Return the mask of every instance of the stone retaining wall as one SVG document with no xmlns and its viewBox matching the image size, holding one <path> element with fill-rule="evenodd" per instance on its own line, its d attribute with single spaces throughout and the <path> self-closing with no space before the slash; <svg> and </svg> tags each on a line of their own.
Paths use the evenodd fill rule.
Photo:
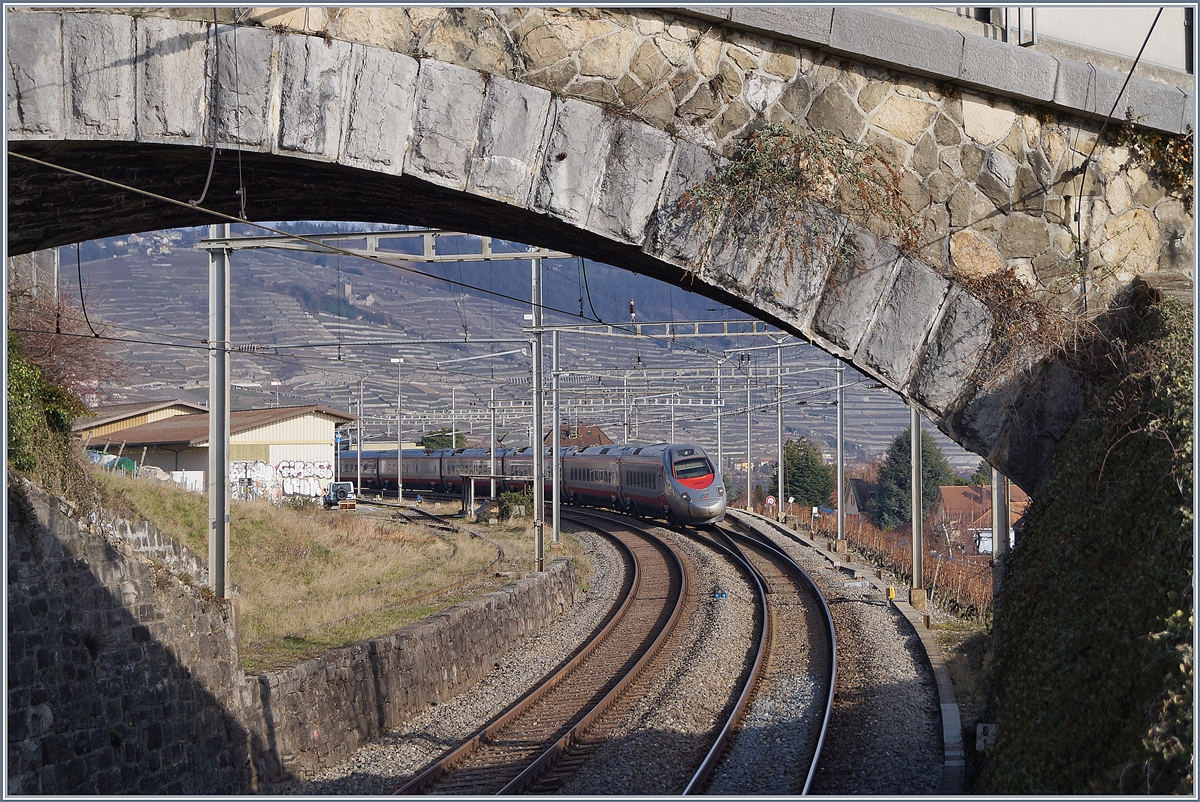
<svg viewBox="0 0 1200 802">
<path fill-rule="evenodd" d="M 251 685 L 257 680 L 256 698 L 250 701 L 274 750 L 282 757 L 279 778 L 306 778 L 347 758 L 361 745 L 434 705 L 459 694 L 490 672 L 497 661 L 517 643 L 550 623 L 573 604 L 576 581 L 573 563 L 568 557 L 551 561 L 546 571 L 484 596 L 462 603 L 390 635 L 337 649 L 283 671 L 247 680 Z M 272 778 L 263 776 L 266 791 Z"/>
<path fill-rule="evenodd" d="M 178 566 L 193 566 L 199 558 L 151 528 L 80 521 L 71 505 L 19 480 L 9 488 L 8 549 L 8 794 L 242 794 L 282 786 L 337 763 L 364 742 L 438 702 L 464 691 L 520 640 L 554 620 L 573 603 L 576 581 L 571 560 L 554 560 L 545 571 L 379 639 L 344 647 L 280 672 L 249 678 L 241 672 L 231 605 L 165 569 L 163 555 L 172 554 Z M 131 548 L 138 542 L 158 556 L 154 561 Z"/>
<path fill-rule="evenodd" d="M 123 550 L 96 527 L 78 519 L 71 505 L 18 480 L 8 489 L 8 740 L 6 789 L 9 794 L 235 794 L 253 787 L 253 761 L 261 759 L 264 746 L 248 732 L 236 702 L 242 682 L 229 604 L 204 598 L 199 589 Z"/>
</svg>

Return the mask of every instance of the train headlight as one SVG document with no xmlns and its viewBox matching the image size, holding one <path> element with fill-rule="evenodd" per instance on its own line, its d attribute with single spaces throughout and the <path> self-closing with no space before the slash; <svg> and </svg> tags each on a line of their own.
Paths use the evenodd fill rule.
<svg viewBox="0 0 1200 802">
<path fill-rule="evenodd" d="M 687 492 L 683 492 L 682 494 L 681 492 L 681 498 L 685 501 L 690 501 L 690 496 Z"/>
<path fill-rule="evenodd" d="M 725 490 L 723 486 L 723 485 L 718 488 L 718 492 L 719 496 L 724 496 L 725 494 Z"/>
</svg>

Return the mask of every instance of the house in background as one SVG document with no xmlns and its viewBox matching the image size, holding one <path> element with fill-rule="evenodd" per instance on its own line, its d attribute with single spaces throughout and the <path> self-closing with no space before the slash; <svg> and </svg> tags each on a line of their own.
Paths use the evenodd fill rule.
<svg viewBox="0 0 1200 802">
<path fill-rule="evenodd" d="M 612 445 L 613 441 L 597 426 L 580 424 L 574 425 L 563 423 L 560 429 L 560 443 L 562 447 L 578 446 Z M 552 445 L 552 431 L 544 439 L 544 445 L 548 446 Z"/>
<path fill-rule="evenodd" d="M 950 543 L 966 554 L 991 553 L 991 486 L 978 486 L 943 486 L 939 488 L 938 498 L 926 519 L 931 532 L 938 532 L 949 539 Z M 1025 492 L 1014 485 L 1009 485 L 1009 512 L 1010 528 L 1018 531 L 1023 527 L 1025 510 L 1030 500 Z"/>
<path fill-rule="evenodd" d="M 848 478 L 846 482 L 846 506 L 845 517 L 850 520 L 859 520 L 859 516 L 865 515 L 866 506 L 874 496 L 878 486 L 862 478 Z"/>
<path fill-rule="evenodd" d="M 319 405 L 309 405 L 230 412 L 230 493 L 239 498 L 259 497 L 276 498 L 286 495 L 319 496 L 333 476 L 334 431 L 337 426 L 355 420 L 353 416 Z M 138 425 L 113 430 L 104 434 L 105 441 L 113 451 L 119 450 L 141 467 L 152 466 L 171 474 L 173 480 L 193 490 L 204 490 L 208 459 L 209 418 L 206 409 L 202 412 L 172 415 Z"/>
</svg>

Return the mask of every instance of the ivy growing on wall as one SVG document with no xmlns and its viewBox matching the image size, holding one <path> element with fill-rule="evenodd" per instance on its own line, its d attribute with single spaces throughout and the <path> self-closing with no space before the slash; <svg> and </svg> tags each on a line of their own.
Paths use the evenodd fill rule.
<svg viewBox="0 0 1200 802">
<path fill-rule="evenodd" d="M 1110 143 L 1128 148 L 1135 162 L 1145 166 L 1148 172 L 1162 182 L 1167 191 L 1181 198 L 1187 211 L 1192 212 L 1194 191 L 1193 176 L 1193 135 L 1190 129 L 1181 134 L 1170 134 L 1145 128 L 1137 125 L 1139 119 L 1130 108 L 1124 123 L 1115 128 L 1110 138 Z"/>
</svg>

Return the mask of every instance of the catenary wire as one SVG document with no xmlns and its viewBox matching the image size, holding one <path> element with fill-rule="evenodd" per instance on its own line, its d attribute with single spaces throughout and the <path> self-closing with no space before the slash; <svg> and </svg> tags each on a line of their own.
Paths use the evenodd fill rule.
<svg viewBox="0 0 1200 802">
<path fill-rule="evenodd" d="M 228 222 L 244 223 L 265 231 L 315 245 L 338 254 L 359 257 L 356 253 L 301 235 L 293 234 L 259 222 L 244 221 L 232 215 L 174 199 L 163 195 L 53 163 L 15 151 L 9 150 L 8 155 L 27 162 L 90 180 L 165 203 L 201 212 Z M 440 280 L 523 305 L 531 304 L 529 300 L 454 280 L 447 277 Z M 398 270 L 430 278 L 440 278 L 405 264 L 400 264 L 384 259 L 371 260 Z M 573 318 L 577 317 L 574 313 L 544 304 L 539 305 L 541 309 Z M 643 333 L 640 338 L 666 345 L 670 338 Z M 706 354 L 706 349 L 680 344 L 679 348 L 698 354 Z M 617 323 L 611 323 L 614 329 L 636 334 L 636 329 Z M 585 259 L 583 265 L 585 290 L 591 307 L 590 290 L 587 283 Z M 599 317 L 592 306 L 595 322 L 604 323 Z"/>
</svg>

